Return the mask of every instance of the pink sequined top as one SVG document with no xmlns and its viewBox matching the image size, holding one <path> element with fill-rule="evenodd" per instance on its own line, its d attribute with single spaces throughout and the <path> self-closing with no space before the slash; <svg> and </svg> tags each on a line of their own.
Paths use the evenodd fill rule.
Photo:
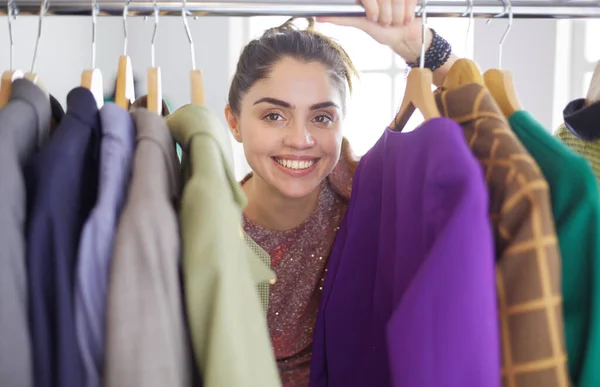
<svg viewBox="0 0 600 387">
<path fill-rule="evenodd" d="M 267 320 L 273 347 L 283 387 L 306 387 L 309 383 L 311 353 L 314 327 L 331 248 L 347 207 L 347 201 L 351 192 L 352 178 L 357 162 L 346 140 L 344 139 L 340 161 L 326 180 L 322 182 L 317 206 L 310 216 L 301 224 L 292 230 L 278 231 L 267 229 L 256 224 L 244 215 L 244 230 L 271 258 L 271 267 L 276 273 L 277 281 L 270 289 Z M 242 182 L 243 185 L 252 175 L 248 175 Z"/>
</svg>

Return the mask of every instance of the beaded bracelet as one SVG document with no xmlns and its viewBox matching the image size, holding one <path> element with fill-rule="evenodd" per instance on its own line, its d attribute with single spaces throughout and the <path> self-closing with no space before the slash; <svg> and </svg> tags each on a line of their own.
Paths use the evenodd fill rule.
<svg viewBox="0 0 600 387">
<path fill-rule="evenodd" d="M 432 41 L 430 46 L 426 52 L 425 55 L 424 67 L 434 71 L 445 64 L 452 54 L 452 48 L 448 41 L 436 33 L 435 29 L 430 29 L 432 36 Z M 416 68 L 419 67 L 420 61 L 420 57 L 414 62 L 407 62 L 407 65 L 412 68 Z"/>
</svg>

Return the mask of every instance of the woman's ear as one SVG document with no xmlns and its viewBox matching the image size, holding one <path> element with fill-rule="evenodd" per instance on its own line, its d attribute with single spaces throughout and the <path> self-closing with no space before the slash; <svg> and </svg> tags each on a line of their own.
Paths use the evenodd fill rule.
<svg viewBox="0 0 600 387">
<path fill-rule="evenodd" d="M 240 129 L 239 128 L 239 122 L 237 117 L 232 110 L 229 105 L 226 105 L 224 111 L 225 117 L 231 132 L 236 141 L 240 143 L 242 142 L 242 138 Z"/>
</svg>

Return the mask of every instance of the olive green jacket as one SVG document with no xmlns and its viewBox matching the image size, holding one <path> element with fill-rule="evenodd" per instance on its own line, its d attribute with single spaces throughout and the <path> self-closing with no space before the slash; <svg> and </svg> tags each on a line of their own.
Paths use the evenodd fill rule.
<svg viewBox="0 0 600 387">
<path fill-rule="evenodd" d="M 240 186 L 235 179 L 232 166 L 232 153 L 229 134 L 210 110 L 202 106 L 189 105 L 181 108 L 166 119 L 172 134 L 183 151 L 182 159 L 183 189 L 180 206 L 180 223 L 182 239 L 182 272 L 187 312 L 195 358 L 205 387 L 239 386 L 252 387 L 272 387 L 281 385 L 267 327 L 265 309 L 267 299 L 261 300 L 256 290 L 257 286 L 268 295 L 268 283 L 274 280 L 274 274 L 269 267 L 268 255 L 252 241 L 248 241 L 241 227 L 242 210 L 247 200 Z"/>
</svg>

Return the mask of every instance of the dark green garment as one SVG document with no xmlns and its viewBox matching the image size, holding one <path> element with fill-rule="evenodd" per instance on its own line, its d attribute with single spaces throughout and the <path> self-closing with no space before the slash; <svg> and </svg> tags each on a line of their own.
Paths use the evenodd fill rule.
<svg viewBox="0 0 600 387">
<path fill-rule="evenodd" d="M 600 314 L 600 216 L 600 202 L 597 182 L 588 161 L 570 149 L 550 134 L 527 111 L 517 111 L 509 119 L 512 129 L 538 164 L 550 187 L 551 202 L 562 259 L 562 286 L 566 343 L 570 376 L 576 387 L 600 387 Z"/>
</svg>

